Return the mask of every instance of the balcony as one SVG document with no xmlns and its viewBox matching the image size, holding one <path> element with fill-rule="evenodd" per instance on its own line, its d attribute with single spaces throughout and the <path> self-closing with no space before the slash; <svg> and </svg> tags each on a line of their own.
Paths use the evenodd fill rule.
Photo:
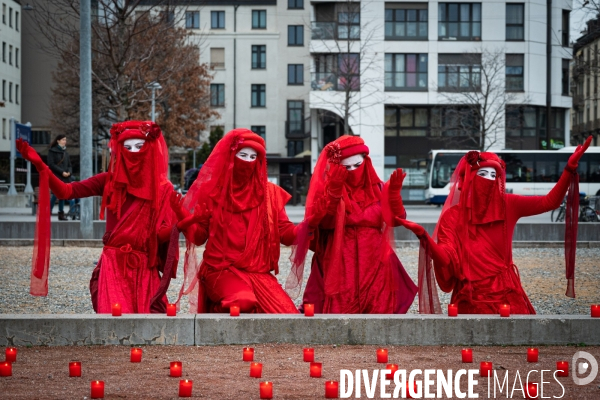
<svg viewBox="0 0 600 400">
<path fill-rule="evenodd" d="M 339 74 L 332 72 L 313 72 L 311 75 L 311 90 L 316 91 L 346 91 L 348 88 L 352 91 L 360 91 L 360 76 L 353 74 Z"/>
<path fill-rule="evenodd" d="M 311 22 L 311 40 L 360 40 L 360 25 L 356 24 L 345 24 L 334 22 Z"/>
<path fill-rule="evenodd" d="M 580 107 L 578 106 L 583 106 L 584 102 L 584 96 L 581 94 L 574 94 L 572 98 L 573 106 L 575 108 Z"/>
</svg>

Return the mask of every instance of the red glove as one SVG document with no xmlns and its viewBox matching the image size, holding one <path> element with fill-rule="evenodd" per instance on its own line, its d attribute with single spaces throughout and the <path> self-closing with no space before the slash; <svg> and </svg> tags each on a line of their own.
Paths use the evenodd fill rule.
<svg viewBox="0 0 600 400">
<path fill-rule="evenodd" d="M 314 207 L 312 214 L 308 221 L 309 228 L 314 230 L 318 227 L 321 221 L 327 213 L 327 200 L 325 196 L 323 196 L 317 200 Z"/>
<path fill-rule="evenodd" d="M 175 213 L 178 220 L 181 221 L 190 216 L 191 215 L 183 206 L 183 197 L 180 193 L 173 191 L 170 196 L 170 204 L 172 209 Z"/>
<path fill-rule="evenodd" d="M 423 239 L 427 240 L 428 244 L 431 251 L 431 256 L 434 261 L 436 268 L 436 274 L 439 268 L 445 268 L 450 265 L 450 259 L 448 255 L 444 249 L 434 241 L 421 225 L 407 220 L 396 217 L 395 220 L 398 224 L 412 231 L 419 239 Z"/>
<path fill-rule="evenodd" d="M 422 236 L 427 234 L 427 233 L 424 228 L 420 225 L 414 222 L 404 219 L 397 217 L 396 216 L 395 220 L 398 224 L 413 232 L 417 237 L 421 238 Z"/>
<path fill-rule="evenodd" d="M 593 137 L 589 136 L 583 145 L 578 145 L 574 153 L 570 157 L 567 164 L 567 168 L 571 171 L 574 172 L 577 170 L 579 161 L 587 149 L 590 145 Z"/>
<path fill-rule="evenodd" d="M 406 218 L 406 212 L 402 200 L 400 193 L 402 187 L 403 181 L 406 175 L 401 168 L 397 168 L 391 175 L 389 181 L 389 204 L 392 212 L 394 216 L 397 216 L 402 218 Z"/>
<path fill-rule="evenodd" d="M 348 172 L 345 167 L 339 164 L 331 164 L 331 167 L 328 173 L 327 181 L 326 190 L 329 196 L 335 199 L 341 199 L 344 185 Z"/>
<path fill-rule="evenodd" d="M 45 169 L 49 168 L 42 160 L 37 152 L 25 141 L 21 139 L 17 139 L 16 144 L 16 148 L 21 154 L 23 158 L 31 162 L 36 168 L 40 172 Z"/>
<path fill-rule="evenodd" d="M 195 207 L 194 212 L 195 213 L 188 216 L 183 219 L 177 224 L 177 228 L 181 231 L 185 230 L 193 224 L 198 224 L 204 227 L 207 225 L 212 213 L 212 211 L 208 209 L 206 203 L 203 203 L 202 208 L 198 203 Z"/>
</svg>

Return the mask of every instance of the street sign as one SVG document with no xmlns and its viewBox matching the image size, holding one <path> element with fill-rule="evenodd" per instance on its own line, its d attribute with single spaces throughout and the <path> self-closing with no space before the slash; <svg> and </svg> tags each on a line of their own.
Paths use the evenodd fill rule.
<svg viewBox="0 0 600 400">
<path fill-rule="evenodd" d="M 16 133 L 15 135 L 15 139 L 22 139 L 31 145 L 31 127 L 27 125 L 16 123 L 15 124 L 15 129 Z M 20 158 L 22 158 L 21 154 L 17 151 L 16 152 L 16 156 Z"/>
</svg>

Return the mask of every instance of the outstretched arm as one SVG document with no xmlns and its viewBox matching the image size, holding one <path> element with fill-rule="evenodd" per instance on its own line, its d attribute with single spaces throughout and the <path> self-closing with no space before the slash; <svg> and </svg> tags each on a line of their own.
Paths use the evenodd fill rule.
<svg viewBox="0 0 600 400">
<path fill-rule="evenodd" d="M 383 192 L 387 194 L 387 200 L 389 204 L 390 210 L 392 214 L 392 218 L 397 217 L 404 219 L 406 218 L 406 210 L 405 210 L 400 192 L 402 187 L 403 181 L 406 175 L 401 168 L 397 168 L 391 175 L 389 180 L 385 183 Z M 400 225 L 394 224 L 395 227 Z"/>
</svg>

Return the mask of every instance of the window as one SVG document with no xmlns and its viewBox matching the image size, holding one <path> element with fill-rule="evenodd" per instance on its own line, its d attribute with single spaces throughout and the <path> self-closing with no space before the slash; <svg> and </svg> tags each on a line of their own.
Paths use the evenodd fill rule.
<svg viewBox="0 0 600 400">
<path fill-rule="evenodd" d="M 34 144 L 50 144 L 50 140 L 51 132 L 49 131 L 40 131 L 32 130 L 31 133 L 31 143 Z"/>
<path fill-rule="evenodd" d="M 385 90 L 427 90 L 427 64 L 428 58 L 427 54 L 385 54 Z"/>
<path fill-rule="evenodd" d="M 343 39 L 360 40 L 360 10 L 349 10 L 351 11 L 338 12 L 338 39 Z"/>
<path fill-rule="evenodd" d="M 12 21 L 12 15 L 13 9 L 11 8 L 9 8 L 9 27 L 12 27 L 13 26 Z"/>
<path fill-rule="evenodd" d="M 439 3 L 439 13 L 438 34 L 439 40 L 481 40 L 481 3 Z"/>
<path fill-rule="evenodd" d="M 251 107 L 266 107 L 266 84 L 251 84 Z"/>
<path fill-rule="evenodd" d="M 348 87 L 354 91 L 358 91 L 360 88 L 360 61 L 359 54 L 352 53 L 348 54 L 338 54 L 338 74 L 339 72 L 338 87 L 340 90 L 344 90 Z"/>
<path fill-rule="evenodd" d="M 2 20 L 3 24 L 7 25 L 6 24 L 6 6 L 4 3 L 2 6 L 2 13 L 3 11 Z"/>
<path fill-rule="evenodd" d="M 294 157 L 298 154 L 302 153 L 304 150 L 304 141 L 302 140 L 288 140 L 288 157 Z"/>
<path fill-rule="evenodd" d="M 319 54 L 314 57 L 315 71 L 311 78 L 311 89 L 320 91 L 343 90 L 348 86 L 353 90 L 360 90 L 360 61 L 359 54 L 354 53 L 346 54 L 329 54 Z"/>
<path fill-rule="evenodd" d="M 225 94 L 224 89 L 225 84 L 212 84 L 210 85 L 211 93 L 211 106 L 214 107 L 223 107 L 225 106 L 224 101 Z"/>
<path fill-rule="evenodd" d="M 464 90 L 468 91 L 480 88 L 481 76 L 481 54 L 439 54 L 438 59 L 438 88 L 443 91 L 452 90 Z"/>
<path fill-rule="evenodd" d="M 225 29 L 225 12 L 223 11 L 211 11 L 211 29 Z"/>
<path fill-rule="evenodd" d="M 2 80 L 2 100 L 6 101 L 6 80 Z"/>
<path fill-rule="evenodd" d="M 520 54 L 506 54 L 506 91 L 524 91 L 524 55 Z"/>
<path fill-rule="evenodd" d="M 303 46 L 304 44 L 303 35 L 304 37 L 304 29 L 303 31 L 304 26 L 300 25 L 289 25 L 288 28 L 288 46 Z"/>
<path fill-rule="evenodd" d="M 12 62 L 13 45 L 9 45 L 9 53 L 8 51 L 9 57 L 9 65 L 10 65 L 14 64 Z"/>
<path fill-rule="evenodd" d="M 19 104 L 19 85 L 15 85 L 15 103 L 18 104 Z"/>
<path fill-rule="evenodd" d="M 561 79 L 562 87 L 562 95 L 564 95 L 568 96 L 569 94 L 569 60 L 567 59 L 563 59 L 562 62 L 562 81 Z M 594 89 L 596 92 L 597 86 L 597 81 L 596 79 L 596 84 Z"/>
<path fill-rule="evenodd" d="M 288 9 L 303 9 L 304 7 L 303 0 L 288 0 Z"/>
<path fill-rule="evenodd" d="M 186 29 L 199 29 L 199 23 L 200 15 L 199 11 L 187 11 L 185 15 L 186 19 Z"/>
<path fill-rule="evenodd" d="M 18 69 L 19 67 L 19 49 L 17 48 L 15 48 L 15 65 Z"/>
<path fill-rule="evenodd" d="M 175 15 L 174 11 L 164 11 L 160 13 L 160 17 L 161 17 L 163 22 L 170 27 L 174 27 L 175 23 Z"/>
<path fill-rule="evenodd" d="M 302 64 L 288 64 L 288 85 L 303 85 L 304 81 L 303 74 L 304 69 L 304 65 Z"/>
<path fill-rule="evenodd" d="M 9 99 L 8 101 L 12 103 L 13 101 L 12 90 L 13 86 L 12 82 L 9 82 L 9 87 L 8 85 L 9 89 L 8 94 Z"/>
<path fill-rule="evenodd" d="M 564 147 L 565 126 L 564 125 L 565 109 L 552 108 L 550 122 L 550 131 L 548 135 L 546 120 L 546 107 L 540 106 L 526 106 L 522 107 L 506 107 L 506 147 L 514 149 L 546 149 Z M 507 162 L 507 183 L 509 176 L 508 160 L 504 160 Z M 548 143 L 548 138 L 550 138 L 550 146 Z"/>
<path fill-rule="evenodd" d="M 286 137 L 305 137 L 304 122 L 304 101 L 297 101 L 287 100 L 287 126 Z"/>
<path fill-rule="evenodd" d="M 252 45 L 252 69 L 266 69 L 266 45 Z"/>
<path fill-rule="evenodd" d="M 568 10 L 562 10 L 562 46 L 564 47 L 568 47 L 569 45 L 569 41 L 570 19 L 570 11 Z"/>
<path fill-rule="evenodd" d="M 7 122 L 6 118 L 3 118 L 2 121 L 2 137 L 3 139 L 7 139 L 6 131 L 8 130 L 6 128 Z"/>
<path fill-rule="evenodd" d="M 6 62 L 6 44 L 4 41 L 2 44 L 2 61 L 5 62 Z"/>
<path fill-rule="evenodd" d="M 385 40 L 427 40 L 428 36 L 428 16 L 427 3 L 387 3 L 385 11 Z M 401 8 L 390 8 L 396 5 Z"/>
<path fill-rule="evenodd" d="M 252 10 L 252 29 L 266 29 L 266 10 Z"/>
<path fill-rule="evenodd" d="M 19 31 L 19 12 L 15 12 L 15 27 L 16 31 Z"/>
<path fill-rule="evenodd" d="M 225 49 L 223 48 L 210 48 L 210 64 L 211 68 L 218 69 L 225 69 Z"/>
<path fill-rule="evenodd" d="M 251 126 L 251 131 L 255 133 L 261 137 L 265 140 L 266 140 L 266 127 L 264 126 Z"/>
<path fill-rule="evenodd" d="M 524 40 L 524 4 L 515 4 L 508 3 L 506 6 L 506 41 L 515 41 Z"/>
</svg>

